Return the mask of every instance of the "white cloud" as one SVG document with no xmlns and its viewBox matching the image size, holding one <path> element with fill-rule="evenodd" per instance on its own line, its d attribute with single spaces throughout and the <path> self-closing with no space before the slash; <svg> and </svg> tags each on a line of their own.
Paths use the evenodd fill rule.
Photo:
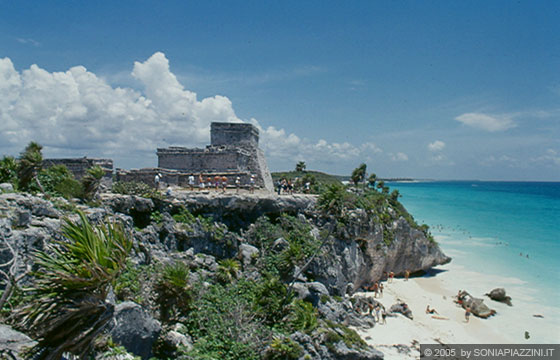
<svg viewBox="0 0 560 360">
<path fill-rule="evenodd" d="M 395 154 L 390 153 L 389 155 L 392 161 L 408 161 L 408 155 L 402 152 L 399 152 Z"/>
<path fill-rule="evenodd" d="M 515 127 L 516 125 L 511 118 L 511 116 L 504 115 L 500 116 L 493 115 L 493 116 L 481 113 L 466 113 L 454 118 L 458 121 L 468 126 L 490 132 L 504 131 L 511 128 Z"/>
<path fill-rule="evenodd" d="M 22 44 L 29 44 L 36 47 L 40 46 L 40 43 L 34 40 L 35 39 L 27 38 L 16 38 L 17 41 Z"/>
<path fill-rule="evenodd" d="M 428 149 L 433 152 L 442 151 L 445 147 L 446 146 L 445 142 L 438 140 L 437 140 L 429 144 L 428 145 Z"/>
<path fill-rule="evenodd" d="M 144 62 L 135 62 L 132 74 L 142 85 L 145 94 L 129 88 L 112 87 L 105 81 L 81 66 L 72 67 L 66 72 L 49 72 L 35 65 L 18 73 L 9 58 L 0 59 L 0 143 L 23 148 L 28 141 L 35 140 L 44 145 L 46 154 L 65 155 L 73 148 L 73 155 L 87 154 L 91 156 L 118 156 L 140 151 L 154 153 L 157 146 L 185 144 L 194 145 L 208 143 L 210 121 L 242 121 L 236 117 L 229 99 L 222 96 L 209 97 L 198 101 L 195 93 L 185 90 L 170 71 L 168 61 L 163 53 L 157 53 Z"/>
<path fill-rule="evenodd" d="M 155 166 L 155 148 L 172 145 L 191 146 L 203 146 L 209 143 L 210 123 L 214 121 L 229 122 L 240 122 L 229 99 L 219 95 L 198 100 L 197 94 L 185 88 L 171 71 L 168 60 L 163 53 L 157 52 L 143 62 L 135 62 L 131 74 L 140 84 L 140 90 L 124 87 L 113 87 L 105 80 L 80 65 L 63 72 L 49 72 L 36 65 L 20 72 L 16 71 L 10 58 L 0 59 L 0 154 L 17 154 L 31 139 L 44 145 L 45 156 L 103 156 L 113 158 L 119 167 Z M 294 134 L 271 126 L 263 128 L 256 119 L 250 119 L 261 131 L 260 144 L 268 157 L 292 161 L 301 160 L 312 162 L 362 161 L 364 157 L 382 153 L 381 149 L 371 142 L 356 146 L 347 142 L 328 142 L 322 139 L 317 141 L 301 138 Z M 400 153 L 394 156 L 400 160 L 407 159 L 405 154 Z M 131 163 L 118 162 L 124 158 Z"/>
<path fill-rule="evenodd" d="M 560 153 L 557 151 L 553 149 L 547 149 L 544 155 L 534 158 L 531 159 L 532 162 L 539 162 L 546 163 L 558 166 L 560 166 Z"/>
</svg>

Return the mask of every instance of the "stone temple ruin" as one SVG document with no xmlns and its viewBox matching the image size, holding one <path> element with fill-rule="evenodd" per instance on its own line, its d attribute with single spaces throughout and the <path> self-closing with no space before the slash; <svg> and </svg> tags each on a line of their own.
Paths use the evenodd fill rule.
<svg viewBox="0 0 560 360">
<path fill-rule="evenodd" d="M 219 176 L 227 176 L 229 184 L 233 184 L 236 177 L 240 177 L 241 185 L 245 186 L 249 184 L 251 175 L 255 177 L 255 186 L 273 191 L 272 179 L 262 150 L 258 147 L 259 135 L 258 129 L 250 123 L 224 123 L 212 122 L 211 127 L 211 144 L 203 148 L 170 147 L 157 149 L 158 163 L 158 168 L 147 168 L 136 170 L 127 170 L 117 169 L 117 181 L 140 181 L 154 186 L 155 174 L 161 174 L 163 183 L 187 187 L 189 176 L 194 175 L 197 187 L 199 174 L 205 178 Z"/>
<path fill-rule="evenodd" d="M 102 183 L 108 186 L 111 184 L 113 172 L 113 162 L 111 159 L 91 158 L 84 157 L 80 158 L 51 158 L 43 160 L 42 167 L 47 168 L 57 165 L 65 165 L 77 180 L 81 179 L 86 173 L 88 169 L 96 165 L 101 167 L 106 172 L 102 179 Z"/>
</svg>

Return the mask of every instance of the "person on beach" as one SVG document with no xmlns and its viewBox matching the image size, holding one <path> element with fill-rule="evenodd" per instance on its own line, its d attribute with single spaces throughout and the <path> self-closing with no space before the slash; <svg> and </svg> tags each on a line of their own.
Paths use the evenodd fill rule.
<svg viewBox="0 0 560 360">
<path fill-rule="evenodd" d="M 388 273 L 385 271 L 384 270 L 382 277 L 382 281 L 387 281 L 388 279 Z"/>
<path fill-rule="evenodd" d="M 440 315 L 439 314 L 434 308 L 430 309 L 430 305 L 428 303 L 426 310 L 426 314 L 436 314 Z"/>
<path fill-rule="evenodd" d="M 378 297 L 379 286 L 378 282 L 375 282 L 373 286 L 374 296 L 375 298 Z"/>
<path fill-rule="evenodd" d="M 376 321 L 379 322 L 380 322 L 380 306 L 378 303 L 375 308 Z"/>
<path fill-rule="evenodd" d="M 410 275 L 410 271 L 408 270 L 406 270 L 405 273 L 405 281 L 408 281 Z"/>
<path fill-rule="evenodd" d="M 381 313 L 382 319 L 381 325 L 382 324 L 386 324 L 386 320 L 387 314 L 385 309 L 384 307 Z"/>
<path fill-rule="evenodd" d="M 468 306 L 465 310 L 465 315 L 466 323 L 469 323 L 469 319 L 471 314 L 471 310 Z"/>
<path fill-rule="evenodd" d="M 383 283 L 380 283 L 379 286 L 379 296 L 382 297 L 383 297 L 383 290 L 384 288 Z"/>
<path fill-rule="evenodd" d="M 376 321 L 374 313 L 374 306 L 371 304 L 367 304 L 368 309 L 366 313 L 366 315 L 370 314 L 372 317 L 375 323 Z"/>
<path fill-rule="evenodd" d="M 394 276 L 394 272 L 392 270 L 389 274 L 389 278 L 388 283 L 392 283 L 393 281 Z"/>
</svg>

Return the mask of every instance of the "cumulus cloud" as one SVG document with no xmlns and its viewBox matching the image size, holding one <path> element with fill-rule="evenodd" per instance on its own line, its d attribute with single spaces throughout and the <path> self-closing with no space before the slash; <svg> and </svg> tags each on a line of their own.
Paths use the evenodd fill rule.
<svg viewBox="0 0 560 360">
<path fill-rule="evenodd" d="M 155 162 L 155 148 L 173 145 L 190 146 L 202 146 L 208 144 L 210 123 L 214 121 L 227 122 L 242 122 L 236 115 L 231 101 L 227 97 L 218 95 L 201 99 L 197 99 L 197 94 L 185 88 L 171 71 L 168 59 L 163 53 L 157 52 L 143 62 L 135 62 L 131 75 L 139 84 L 139 89 L 123 87 L 113 87 L 104 80 L 82 66 L 73 67 L 64 72 L 49 72 L 35 65 L 20 72 L 16 71 L 10 58 L 0 59 L 0 154 L 15 153 L 23 149 L 27 142 L 35 140 L 44 146 L 46 156 L 104 156 L 113 158 L 120 167 L 119 159 L 128 158 L 133 166 L 153 166 Z M 329 162 L 344 160 L 361 161 L 362 157 L 383 153 L 377 145 L 369 143 L 356 146 L 347 142 L 329 142 L 323 139 L 315 140 L 306 139 L 273 126 L 263 128 L 257 120 L 250 119 L 261 131 L 261 146 L 269 158 Z M 398 153 L 395 157 L 400 160 L 407 159 L 406 154 Z"/>
<path fill-rule="evenodd" d="M 186 140 L 191 143 L 204 143 L 208 137 L 210 121 L 240 121 L 235 115 L 230 102 L 227 98 L 218 96 L 197 101 L 196 94 L 184 89 L 170 71 L 168 61 L 162 53 L 156 53 L 143 63 L 135 63 L 133 75 L 143 85 L 146 96 L 139 92 L 128 88 L 114 88 L 82 66 L 73 67 L 65 72 L 49 72 L 34 65 L 18 74 L 9 58 L 0 60 L 0 139 L 4 142 L 21 146 L 31 140 L 37 140 L 48 148 L 85 150 L 96 149 L 98 154 L 115 154 L 132 151 L 154 151 L 157 145 L 179 143 Z"/>
<path fill-rule="evenodd" d="M 511 128 L 515 127 L 516 125 L 513 121 L 510 116 L 502 115 L 504 116 L 489 115 L 481 113 L 466 113 L 456 117 L 455 120 L 460 122 L 468 126 L 482 130 L 492 132 L 504 131 Z"/>
<path fill-rule="evenodd" d="M 442 151 L 445 147 L 446 146 L 445 142 L 438 140 L 428 144 L 428 149 L 433 152 Z"/>
<path fill-rule="evenodd" d="M 532 158 L 531 161 L 535 162 L 539 162 L 546 163 L 557 166 L 560 166 L 560 153 L 557 151 L 553 149 L 547 149 L 545 153 L 542 155 L 538 157 Z"/>
<path fill-rule="evenodd" d="M 408 161 L 408 155 L 402 152 L 398 152 L 395 154 L 389 154 L 392 161 Z"/>
</svg>

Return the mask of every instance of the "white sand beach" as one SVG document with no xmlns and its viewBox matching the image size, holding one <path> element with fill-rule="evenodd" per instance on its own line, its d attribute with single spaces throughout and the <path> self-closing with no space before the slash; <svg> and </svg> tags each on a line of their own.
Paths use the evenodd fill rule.
<svg viewBox="0 0 560 360">
<path fill-rule="evenodd" d="M 440 342 L 450 344 L 475 343 L 508 343 L 512 344 L 535 343 L 560 343 L 560 313 L 558 309 L 537 304 L 535 299 L 546 294 L 535 294 L 526 283 L 518 279 L 484 274 L 468 270 L 452 263 L 437 268 L 439 272 L 435 275 L 420 277 L 413 277 L 406 281 L 402 278 L 396 279 L 391 283 L 384 282 L 385 289 L 383 296 L 377 299 L 388 309 L 400 299 L 408 304 L 413 314 L 414 321 L 399 314 L 394 317 L 387 317 L 387 323 L 383 325 L 379 324 L 366 331 L 355 329 L 366 341 L 384 353 L 386 359 L 419 359 L 419 350 L 408 351 L 397 345 L 401 344 L 409 347 L 415 344 Z M 459 289 L 466 290 L 473 296 L 483 298 L 486 305 L 498 312 L 493 316 L 484 320 L 471 315 L 469 323 L 465 321 L 465 311 L 452 301 Z M 513 307 L 490 299 L 483 295 L 496 287 L 504 287 L 512 299 Z M 442 319 L 433 318 L 430 314 L 424 313 L 428 304 L 437 310 Z M 374 296 L 371 292 L 356 294 Z M 528 339 L 524 338 L 526 330 L 529 335 Z M 543 315 L 542 319 L 532 315 Z"/>
</svg>

